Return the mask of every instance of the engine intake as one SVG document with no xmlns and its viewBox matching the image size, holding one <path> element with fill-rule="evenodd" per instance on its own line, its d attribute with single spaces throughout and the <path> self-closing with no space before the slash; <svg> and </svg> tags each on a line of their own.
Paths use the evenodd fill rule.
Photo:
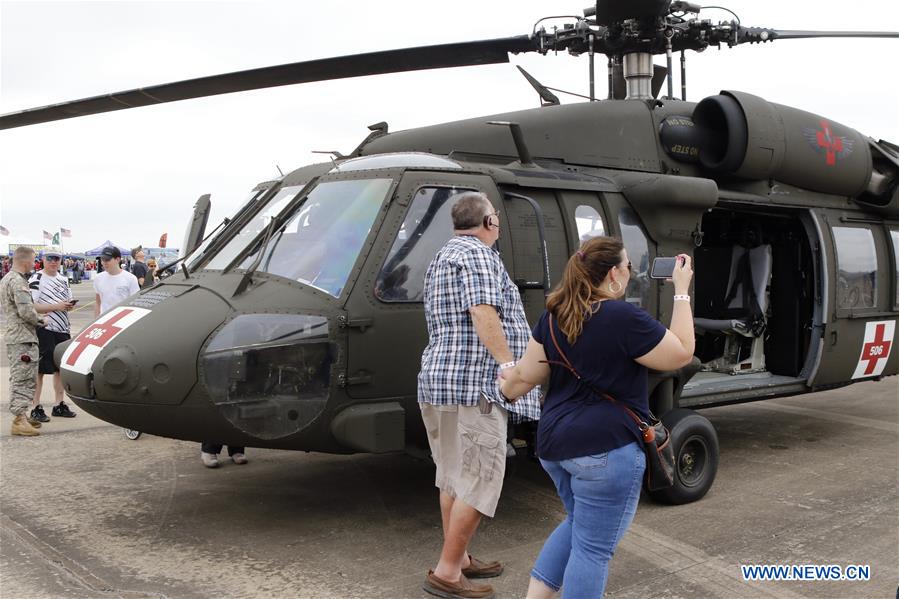
<svg viewBox="0 0 899 599">
<path fill-rule="evenodd" d="M 872 158 L 868 140 L 855 130 L 817 115 L 767 101 L 757 96 L 737 91 L 723 91 L 718 95 L 703 99 L 695 108 L 691 119 L 668 117 L 660 128 L 660 140 L 667 153 L 679 161 L 699 163 L 702 168 L 712 173 L 731 175 L 746 179 L 770 179 L 823 193 L 857 197 L 867 189 L 872 176 Z"/>
</svg>

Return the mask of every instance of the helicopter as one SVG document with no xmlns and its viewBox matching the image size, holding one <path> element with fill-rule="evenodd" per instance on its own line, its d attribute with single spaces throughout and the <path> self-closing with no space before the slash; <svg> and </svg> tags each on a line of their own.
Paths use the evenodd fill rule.
<svg viewBox="0 0 899 599">
<path fill-rule="evenodd" d="M 355 149 L 258 185 L 237 213 L 207 234 L 209 198 L 199 200 L 184 242 L 187 254 L 172 275 L 104 315 L 56 353 L 67 393 L 82 409 L 114 424 L 163 436 L 198 441 L 211 438 L 247 446 L 341 453 L 403 451 L 426 445 L 416 403 L 415 376 L 426 337 L 421 299 L 424 269 L 451 233 L 449 209 L 455 196 L 469 190 L 483 191 L 501 211 L 500 254 L 520 290 L 528 319 L 534 323 L 567 258 L 585 238 L 603 233 L 622 237 L 636 272 L 625 298 L 667 322 L 672 300 L 648 274 L 653 257 L 691 253 L 695 259 L 694 304 L 698 334 L 695 361 L 679 371 L 651 374 L 650 405 L 671 430 L 678 465 L 676 486 L 653 496 L 680 504 L 700 499 L 712 485 L 719 455 L 714 427 L 695 409 L 810 392 L 898 373 L 899 363 L 892 348 L 899 307 L 899 148 L 823 117 L 732 89 L 689 103 L 673 88 L 674 56 L 694 51 L 833 34 L 759 28 L 702 19 L 697 4 L 659 1 L 599 2 L 562 27 L 509 37 L 328 59 L 174 83 L 2 115 L 0 127 L 5 129 L 168 101 L 344 76 L 506 62 L 510 53 L 566 52 L 591 58 L 591 74 L 604 67 L 610 98 L 564 105 L 538 80 L 527 75 L 543 107 L 396 132 L 377 122 Z M 896 33 L 843 32 L 837 35 L 899 37 Z M 655 55 L 666 57 L 665 67 L 652 63 Z"/>
</svg>

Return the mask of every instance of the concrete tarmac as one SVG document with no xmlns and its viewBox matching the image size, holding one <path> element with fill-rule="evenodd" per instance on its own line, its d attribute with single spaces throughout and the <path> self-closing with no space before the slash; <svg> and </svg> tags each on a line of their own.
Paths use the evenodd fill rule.
<svg viewBox="0 0 899 599">
<path fill-rule="evenodd" d="M 144 435 L 136 441 L 126 440 L 122 430 L 80 412 L 75 419 L 53 418 L 36 438 L 9 437 L 7 364 L 3 355 L 1 367 L 3 402 L 0 418 L 0 597 L 114 597 L 429 598 L 419 587 L 428 568 L 435 566 L 440 544 L 440 520 L 431 464 L 402 455 L 334 456 L 249 448 L 249 465 L 236 466 L 225 458 L 217 470 L 202 467 L 197 444 Z M 715 485 L 702 501 L 684 506 L 661 506 L 644 499 L 611 564 L 607 598 L 895 597 L 899 580 L 899 376 L 827 392 L 702 411 L 716 426 L 721 443 L 721 461 Z M 551 482 L 538 465 L 523 460 L 507 482 L 495 519 L 484 521 L 471 548 L 474 555 L 504 561 L 506 573 L 492 581 L 500 598 L 524 597 L 530 568 L 546 537 L 564 516 Z M 743 582 L 740 564 L 869 565 L 870 581 Z M 76 332 L 93 318 L 90 305 L 72 314 Z M 48 412 L 54 398 L 48 377 L 41 400 Z M 83 305 L 93 296 L 89 284 L 74 287 Z"/>
</svg>

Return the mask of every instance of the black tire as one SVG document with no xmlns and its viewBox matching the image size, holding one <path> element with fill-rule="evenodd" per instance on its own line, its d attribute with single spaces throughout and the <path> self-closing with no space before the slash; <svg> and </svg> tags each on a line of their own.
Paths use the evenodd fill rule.
<svg viewBox="0 0 899 599">
<path fill-rule="evenodd" d="M 673 486 L 662 490 L 650 492 L 650 497 L 659 502 L 677 505 L 693 502 L 702 498 L 711 487 L 716 476 L 719 459 L 719 445 L 716 431 L 709 420 L 692 410 L 680 408 L 667 412 L 661 419 L 670 432 L 670 437 L 675 459 L 675 480 Z"/>
</svg>

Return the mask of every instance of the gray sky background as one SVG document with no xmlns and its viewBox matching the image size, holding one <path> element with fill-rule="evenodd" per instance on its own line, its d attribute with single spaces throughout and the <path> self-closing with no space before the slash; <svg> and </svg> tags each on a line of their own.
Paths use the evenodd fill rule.
<svg viewBox="0 0 899 599">
<path fill-rule="evenodd" d="M 302 165 L 322 160 L 311 150 L 351 150 L 367 133 L 366 125 L 386 119 L 394 130 L 538 106 L 537 96 L 513 66 L 520 64 L 546 85 L 587 93 L 587 57 L 514 55 L 510 64 L 397 74 L 278 88 L 97 115 L 0 132 L 0 223 L 11 231 L 0 243 L 42 243 L 41 230 L 72 229 L 74 238 L 65 240 L 66 250 L 84 251 L 109 238 L 122 245 L 156 245 L 160 234 L 168 231 L 170 247 L 179 245 L 195 199 L 203 193 L 212 193 L 211 226 L 235 211 L 255 184 Z M 288 62 L 385 49 L 525 34 L 538 18 L 553 14 L 578 14 L 589 2 L 511 0 L 439 2 L 419 1 L 352 2 L 192 1 L 11 2 L 0 0 L 0 113 L 159 83 Z M 724 89 L 739 89 L 825 116 L 870 136 L 899 143 L 899 81 L 894 72 L 899 40 L 827 40 L 793 40 L 688 54 L 688 96 L 693 102 Z M 739 15 L 744 25 L 794 29 L 899 29 L 899 3 L 892 0 L 790 2 L 769 0 L 733 0 L 725 4 Z M 604 60 L 597 72 L 598 96 L 606 95 Z M 725 12 L 708 9 L 701 16 L 717 21 L 731 18 Z M 564 103 L 581 100 L 561 95 Z"/>
</svg>

